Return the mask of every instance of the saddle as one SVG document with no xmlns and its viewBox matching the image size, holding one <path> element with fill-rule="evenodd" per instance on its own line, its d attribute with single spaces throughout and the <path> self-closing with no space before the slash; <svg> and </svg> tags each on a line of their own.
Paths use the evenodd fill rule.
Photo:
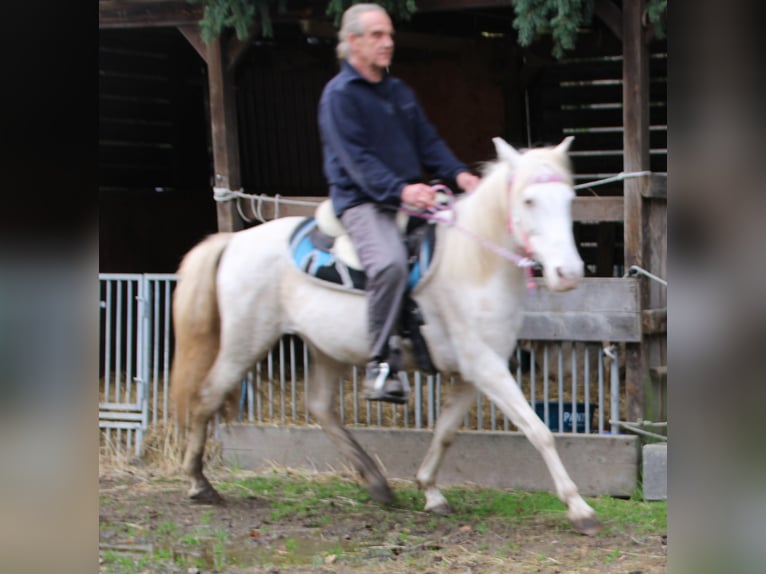
<svg viewBox="0 0 766 574">
<path fill-rule="evenodd" d="M 293 232 L 290 239 L 290 251 L 293 262 L 300 270 L 317 279 L 328 282 L 349 290 L 364 291 L 366 282 L 364 271 L 348 234 L 332 208 L 331 202 L 328 198 L 318 206 L 314 215 L 301 221 Z M 411 217 L 399 212 L 397 219 L 408 254 L 409 270 L 407 290 L 404 297 L 398 334 L 412 342 L 419 370 L 429 373 L 435 372 L 426 343 L 420 332 L 420 327 L 424 322 L 417 303 L 410 297 L 410 293 L 426 273 L 432 260 L 435 247 L 435 225 L 421 218 Z"/>
</svg>

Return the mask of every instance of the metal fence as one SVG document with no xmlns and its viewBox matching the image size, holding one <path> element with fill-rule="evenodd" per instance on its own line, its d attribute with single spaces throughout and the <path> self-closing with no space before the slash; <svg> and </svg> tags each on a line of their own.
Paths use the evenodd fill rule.
<svg viewBox="0 0 766 574">
<path fill-rule="evenodd" d="M 169 377 L 173 346 L 171 299 L 177 276 L 172 274 L 100 274 L 100 341 L 101 345 L 99 425 L 104 448 L 141 452 L 144 435 L 149 425 L 168 422 Z M 618 346 L 576 342 L 544 341 L 521 341 L 509 366 L 530 403 L 553 432 L 592 433 L 619 432 L 619 426 L 609 422 L 621 420 L 620 412 L 624 410 Z M 301 340 L 294 336 L 285 336 L 241 383 L 239 420 L 263 424 L 313 424 L 307 405 L 311 374 L 308 353 Z M 360 395 L 363 376 L 360 369 L 353 368 L 338 383 L 338 409 L 343 423 L 350 426 L 424 429 L 433 427 L 454 384 L 454 378 L 425 374 L 415 371 L 406 373 L 413 395 L 406 405 L 365 401 Z M 463 430 L 514 431 L 516 427 L 477 391 L 475 402 L 463 422 Z"/>
</svg>

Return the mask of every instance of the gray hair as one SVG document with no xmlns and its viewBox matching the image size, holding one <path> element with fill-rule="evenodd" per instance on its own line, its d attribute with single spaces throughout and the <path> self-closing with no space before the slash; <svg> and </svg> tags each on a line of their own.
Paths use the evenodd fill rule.
<svg viewBox="0 0 766 574">
<path fill-rule="evenodd" d="M 346 60 L 350 55 L 350 47 L 348 43 L 348 38 L 350 34 L 360 35 L 364 33 L 364 29 L 360 19 L 361 15 L 368 12 L 381 12 L 387 15 L 387 11 L 382 6 L 372 3 L 360 3 L 350 6 L 344 13 L 342 19 L 341 27 L 338 33 L 338 38 L 339 42 L 336 48 L 337 57 L 342 60 Z"/>
</svg>

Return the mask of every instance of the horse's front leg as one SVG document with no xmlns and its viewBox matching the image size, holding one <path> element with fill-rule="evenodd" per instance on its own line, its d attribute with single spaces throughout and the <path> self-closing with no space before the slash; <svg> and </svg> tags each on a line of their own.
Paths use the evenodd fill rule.
<svg viewBox="0 0 766 574">
<path fill-rule="evenodd" d="M 464 378 L 473 382 L 513 423 L 517 428 L 525 434 L 532 444 L 541 454 L 553 479 L 557 495 L 568 508 L 567 514 L 576 530 L 584 534 L 595 534 L 601 527 L 594 511 L 580 495 L 576 486 L 569 476 L 557 452 L 553 434 L 530 406 L 502 359 L 490 350 L 478 355 L 470 365 L 465 365 Z"/>
<path fill-rule="evenodd" d="M 425 457 L 418 470 L 416 477 L 419 488 L 424 491 L 426 499 L 425 510 L 441 514 L 449 514 L 452 509 L 436 485 L 436 476 L 446 451 L 452 443 L 458 428 L 475 395 L 476 391 L 474 387 L 460 380 L 453 388 L 436 422 L 433 438 Z"/>
<path fill-rule="evenodd" d="M 394 496 L 382 471 L 372 458 L 365 452 L 347 429 L 343 427 L 335 409 L 336 390 L 339 378 L 343 371 L 343 366 L 312 348 L 312 375 L 309 396 L 309 409 L 333 443 L 351 463 L 365 482 L 368 492 L 373 499 L 384 504 L 394 503 Z"/>
</svg>

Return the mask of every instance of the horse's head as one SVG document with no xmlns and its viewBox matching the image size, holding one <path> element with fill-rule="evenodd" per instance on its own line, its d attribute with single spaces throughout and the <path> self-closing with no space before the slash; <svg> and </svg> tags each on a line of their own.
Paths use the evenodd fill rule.
<svg viewBox="0 0 766 574">
<path fill-rule="evenodd" d="M 566 137 L 557 147 L 533 149 L 520 152 L 500 138 L 493 138 L 498 157 L 510 165 L 512 175 L 509 183 L 508 222 L 509 230 L 515 243 L 525 249 L 529 255 L 542 265 L 545 280 L 548 288 L 554 291 L 564 291 L 575 288 L 584 271 L 584 264 L 575 245 L 572 229 L 571 206 L 574 193 L 570 166 L 567 153 L 573 137 Z"/>
</svg>

